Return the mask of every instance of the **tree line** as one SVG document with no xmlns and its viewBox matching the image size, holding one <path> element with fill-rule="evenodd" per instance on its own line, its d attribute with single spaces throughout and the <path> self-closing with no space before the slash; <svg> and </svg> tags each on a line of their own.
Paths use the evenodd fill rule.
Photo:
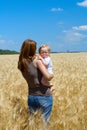
<svg viewBox="0 0 87 130">
<path fill-rule="evenodd" d="M 1 55 L 6 54 L 19 54 L 19 52 L 12 50 L 4 50 L 0 49 L 0 53 Z"/>
</svg>

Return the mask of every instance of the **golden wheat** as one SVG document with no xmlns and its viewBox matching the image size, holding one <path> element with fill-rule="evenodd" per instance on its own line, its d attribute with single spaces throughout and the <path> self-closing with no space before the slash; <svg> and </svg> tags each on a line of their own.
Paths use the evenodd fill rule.
<svg viewBox="0 0 87 130">
<path fill-rule="evenodd" d="M 87 53 L 57 53 L 55 54 L 51 54 L 52 62 L 53 60 L 53 65 L 54 77 L 51 82 L 53 83 L 55 87 L 55 91 L 53 93 L 53 100 L 54 98 L 52 114 L 50 120 L 50 124 L 52 124 L 48 127 L 46 127 L 46 130 L 87 130 Z M 43 126 L 43 122 L 38 111 L 37 111 L 32 119 L 29 115 L 27 103 L 28 90 L 26 81 L 23 78 L 19 70 L 17 69 L 18 55 L 0 55 L 0 129 L 3 130 L 41 130 L 42 126 Z"/>
</svg>

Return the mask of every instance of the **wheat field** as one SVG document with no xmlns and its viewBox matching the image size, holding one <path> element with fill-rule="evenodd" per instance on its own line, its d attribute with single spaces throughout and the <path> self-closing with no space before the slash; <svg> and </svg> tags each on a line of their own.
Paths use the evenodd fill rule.
<svg viewBox="0 0 87 130">
<path fill-rule="evenodd" d="M 53 107 L 51 116 L 50 121 L 50 126 L 46 127 L 45 130 L 87 130 L 87 53 L 54 53 L 56 54 L 51 54 L 52 62 L 53 60 L 53 65 L 54 77 L 51 81 L 53 85 L 54 83 L 55 89 L 53 92 Z M 32 117 L 29 116 L 28 108 L 27 103 L 28 89 L 26 81 L 23 78 L 20 72 L 17 68 L 17 64 L 19 55 L 0 55 L 0 130 L 40 130 L 43 126 L 43 121 L 40 116 L 40 112 L 36 112 L 34 116 Z"/>
</svg>

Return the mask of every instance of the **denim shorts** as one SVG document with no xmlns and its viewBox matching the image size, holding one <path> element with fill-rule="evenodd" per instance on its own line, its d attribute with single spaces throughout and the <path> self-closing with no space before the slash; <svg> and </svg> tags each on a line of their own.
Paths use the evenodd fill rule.
<svg viewBox="0 0 87 130">
<path fill-rule="evenodd" d="M 51 114 L 53 102 L 53 97 L 51 96 L 30 96 L 32 95 L 28 96 L 28 101 L 29 111 L 31 115 L 34 114 L 35 111 L 40 110 L 41 110 L 42 117 L 43 117 L 46 122 L 48 122 L 49 119 Z"/>
</svg>

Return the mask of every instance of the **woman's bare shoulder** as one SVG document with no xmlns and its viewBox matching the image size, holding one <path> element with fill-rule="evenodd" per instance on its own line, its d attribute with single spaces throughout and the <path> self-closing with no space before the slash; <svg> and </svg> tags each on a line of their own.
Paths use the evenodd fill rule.
<svg viewBox="0 0 87 130">
<path fill-rule="evenodd" d="M 38 60 L 39 62 L 37 55 L 34 60 L 33 61 L 33 62 L 35 66 L 36 68 L 37 66 Z"/>
</svg>

